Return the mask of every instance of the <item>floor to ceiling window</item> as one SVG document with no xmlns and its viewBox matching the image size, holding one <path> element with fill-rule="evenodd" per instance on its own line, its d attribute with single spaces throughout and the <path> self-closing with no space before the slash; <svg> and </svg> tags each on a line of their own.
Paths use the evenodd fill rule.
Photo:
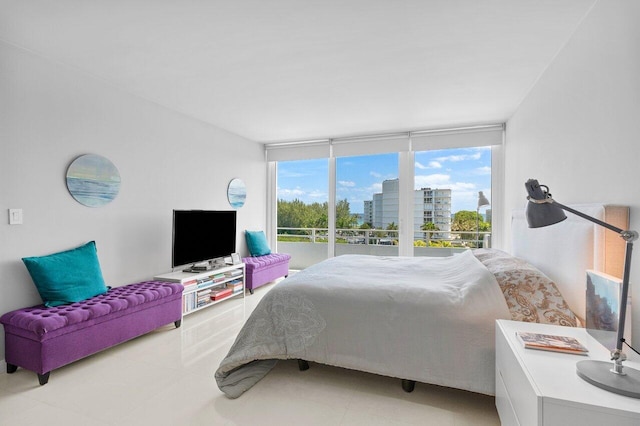
<svg viewBox="0 0 640 426">
<path fill-rule="evenodd" d="M 487 247 L 500 238 L 491 227 L 500 214 L 503 125 L 490 125 L 462 129 L 434 130 L 267 145 L 267 159 L 269 166 L 269 197 L 271 205 L 268 216 L 268 228 L 272 243 L 277 242 L 278 250 L 292 254 L 292 268 L 303 268 L 329 257 L 350 253 L 382 255 L 425 256 L 447 256 L 470 248 Z"/>
<path fill-rule="evenodd" d="M 336 159 L 336 228 L 335 255 L 352 254 L 398 255 L 399 236 L 398 232 L 399 216 L 398 153 L 340 157 Z"/>
<path fill-rule="evenodd" d="M 328 159 L 316 159 L 278 162 L 277 173 L 277 240 L 279 245 L 288 246 L 288 252 L 294 257 L 293 264 L 312 264 L 327 258 L 328 252 L 327 248 L 329 227 L 328 220 L 329 215 L 328 198 Z"/>
<path fill-rule="evenodd" d="M 439 248 L 474 248 L 487 246 L 491 236 L 491 146 L 453 149 L 422 151 L 415 152 L 413 221 L 414 229 L 414 256 L 437 255 Z"/>
</svg>

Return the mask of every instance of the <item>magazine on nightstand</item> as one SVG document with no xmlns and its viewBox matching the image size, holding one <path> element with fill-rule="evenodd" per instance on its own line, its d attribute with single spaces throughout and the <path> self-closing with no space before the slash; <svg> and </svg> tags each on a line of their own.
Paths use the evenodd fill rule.
<svg viewBox="0 0 640 426">
<path fill-rule="evenodd" d="M 527 349 L 532 349 L 552 351 L 582 355 L 587 355 L 588 349 L 579 342 L 576 338 L 565 336 L 527 332 L 515 332 L 519 339 Z"/>
</svg>

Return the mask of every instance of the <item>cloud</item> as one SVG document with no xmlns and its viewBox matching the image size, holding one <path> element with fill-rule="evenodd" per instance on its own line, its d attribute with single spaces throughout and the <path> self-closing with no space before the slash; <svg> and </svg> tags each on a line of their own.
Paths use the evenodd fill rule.
<svg viewBox="0 0 640 426">
<path fill-rule="evenodd" d="M 457 162 L 471 160 L 478 160 L 481 158 L 482 154 L 481 152 L 475 152 L 477 153 L 470 154 L 452 155 L 440 157 L 436 158 L 436 161 L 441 162 L 446 162 L 448 161 L 453 162 Z"/>
<path fill-rule="evenodd" d="M 475 190 L 477 184 L 466 182 L 451 182 L 451 176 L 447 174 L 432 174 L 426 175 L 415 176 L 415 189 L 428 187 L 434 189 L 438 188 L 441 189 L 452 189 L 452 191 L 460 192 Z"/>
<path fill-rule="evenodd" d="M 442 168 L 442 166 L 440 162 L 436 161 L 430 161 L 426 166 L 422 164 L 419 162 L 415 162 L 415 167 L 418 169 L 423 169 L 421 170 L 430 169 L 437 169 Z"/>
<path fill-rule="evenodd" d="M 338 181 L 338 183 L 340 186 L 347 187 L 355 187 L 356 185 L 356 183 L 352 181 Z"/>
<path fill-rule="evenodd" d="M 370 175 L 377 178 L 382 178 L 382 174 L 379 173 L 374 171 L 372 171 L 371 170 Z"/>
<path fill-rule="evenodd" d="M 282 188 L 278 188 L 278 198 L 283 198 L 287 199 L 292 198 L 298 198 L 303 196 L 307 194 L 306 191 L 303 190 L 299 188 L 290 189 Z"/>
<path fill-rule="evenodd" d="M 325 192 L 319 191 L 313 191 L 307 194 L 311 198 L 322 198 L 326 199 L 327 198 L 327 194 Z"/>
<path fill-rule="evenodd" d="M 491 175 L 491 167 L 487 166 L 483 166 L 485 167 L 480 167 L 474 170 L 474 174 L 477 175 Z"/>
</svg>

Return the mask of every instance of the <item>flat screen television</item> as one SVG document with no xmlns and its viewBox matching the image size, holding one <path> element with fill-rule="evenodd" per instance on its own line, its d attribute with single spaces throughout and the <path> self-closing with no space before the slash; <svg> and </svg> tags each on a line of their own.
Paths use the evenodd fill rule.
<svg viewBox="0 0 640 426">
<path fill-rule="evenodd" d="M 219 258 L 229 256 L 236 251 L 236 211 L 192 210 L 173 210 L 172 264 L 172 268 L 188 265 L 193 265 Z"/>
</svg>

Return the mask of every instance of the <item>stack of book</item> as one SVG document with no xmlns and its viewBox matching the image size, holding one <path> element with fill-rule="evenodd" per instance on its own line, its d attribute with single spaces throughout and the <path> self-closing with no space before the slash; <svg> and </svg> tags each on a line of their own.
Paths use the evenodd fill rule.
<svg viewBox="0 0 640 426">
<path fill-rule="evenodd" d="M 562 336 L 528 332 L 516 332 L 517 335 L 525 348 L 532 349 L 544 350 L 582 355 L 587 355 L 588 349 L 581 344 L 577 339 L 567 336 Z"/>
<path fill-rule="evenodd" d="M 184 292 L 189 292 L 187 291 L 195 290 L 198 286 L 198 282 L 195 278 L 194 280 L 186 281 L 188 282 L 183 283 L 184 288 Z"/>
<path fill-rule="evenodd" d="M 212 276 L 211 278 L 214 283 L 218 283 L 224 281 L 225 279 L 225 275 L 224 273 L 220 273 Z"/>
<path fill-rule="evenodd" d="M 237 279 L 226 283 L 226 287 L 230 289 L 231 289 L 233 294 L 236 294 L 241 292 L 243 288 L 243 282 L 241 279 Z"/>
<path fill-rule="evenodd" d="M 238 269 L 235 269 L 227 272 L 225 272 L 225 276 L 229 278 L 241 275 L 242 274 L 242 270 Z"/>
<path fill-rule="evenodd" d="M 212 290 L 210 288 L 206 288 L 208 289 L 201 290 L 197 292 L 197 307 L 203 306 L 209 303 L 210 303 Z"/>
<path fill-rule="evenodd" d="M 209 276 L 209 277 L 202 278 L 197 280 L 197 288 L 202 288 L 211 285 L 213 282 L 212 277 Z"/>
<path fill-rule="evenodd" d="M 226 288 L 222 288 L 216 289 L 211 291 L 210 296 L 211 300 L 217 301 L 225 298 L 231 295 L 232 295 L 232 289 L 228 288 L 224 287 Z"/>
</svg>

